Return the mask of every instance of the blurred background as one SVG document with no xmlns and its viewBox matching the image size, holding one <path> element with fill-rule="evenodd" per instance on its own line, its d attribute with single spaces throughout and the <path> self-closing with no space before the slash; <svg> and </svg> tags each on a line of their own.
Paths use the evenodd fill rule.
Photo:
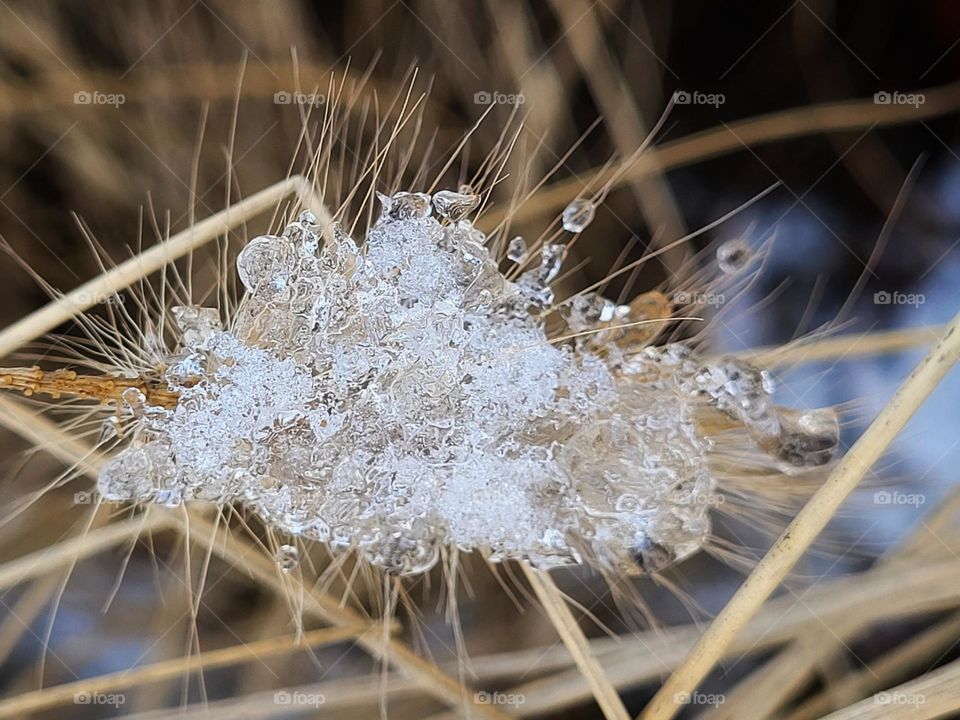
<svg viewBox="0 0 960 720">
<path fill-rule="evenodd" d="M 960 5 L 953 2 L 749 2 L 578 0 L 445 2 L 440 0 L 341 2 L 182 0 L 104 3 L 2 0 L 0 12 L 0 235 L 16 255 L 53 287 L 67 291 L 101 271 L 81 229 L 82 225 L 116 261 L 225 207 L 301 170 L 303 113 L 322 117 L 331 77 L 345 78 L 362 98 L 350 110 L 357 127 L 408 91 L 427 93 L 411 166 L 439 167 L 469 129 L 488 112 L 469 140 L 465 161 L 448 172 L 451 186 L 477 168 L 513 120 L 522 121 L 506 180 L 492 192 L 493 208 L 503 208 L 530 177 L 567 189 L 525 215 L 515 230 L 536 238 L 581 191 L 596 189 L 595 175 L 612 159 L 629 157 L 661 120 L 654 147 L 712 131 L 729 142 L 717 151 L 706 142 L 684 160 L 613 190 L 575 250 L 576 284 L 597 282 L 613 267 L 715 221 L 769 189 L 762 198 L 677 251 L 613 282 L 608 293 L 627 297 L 660 284 L 697 251 L 735 237 L 770 248 L 762 272 L 742 297 L 718 300 L 710 340 L 714 350 L 731 352 L 784 342 L 828 326 L 849 333 L 931 327 L 948 321 L 960 305 L 960 122 Z M 177 540 L 162 536 L 153 547 L 119 548 L 81 563 L 71 575 L 9 587 L 0 596 L 0 690 L 6 696 L 50 685 L 195 652 L 194 620 L 203 650 L 291 631 L 288 603 L 214 560 L 197 617 L 181 617 L 191 589 L 181 579 L 198 572 Z M 802 571 L 818 576 L 862 568 L 903 536 L 956 482 L 960 456 L 960 379 L 954 371 L 908 428 L 878 474 L 922 499 L 884 505 L 869 490 L 842 525 L 851 540 L 840 555 L 810 558 Z M 104 717 L 227 699 L 287 684 L 376 675 L 377 665 L 360 651 L 339 646 L 224 670 L 127 690 L 124 705 L 49 709 L 48 717 Z M 849 357 L 799 365 L 780 379 L 783 404 L 812 407 L 845 404 L 844 446 L 851 444 L 920 357 L 918 352 L 866 356 L 853 352 Z M 471 657 L 556 644 L 553 628 L 521 593 L 511 598 L 487 572 L 476 570 L 459 609 Z M 742 576 L 703 556 L 676 569 L 671 589 L 637 581 L 651 614 L 665 625 L 688 622 L 720 608 Z M 80 480 L 56 490 L 0 528 L 3 561 L 49 546 L 78 528 L 75 494 L 89 486 Z M 0 463 L 6 504 L 52 481 L 62 466 L 5 432 Z M 0 324 L 7 325 L 44 304 L 47 295 L 14 258 L 0 257 Z M 591 636 L 628 627 L 599 579 L 567 571 L 556 582 L 601 621 L 584 625 Z M 455 638 L 436 609 L 440 589 L 423 587 L 423 645 L 456 672 Z M 823 132 L 834 116 L 796 118 L 795 107 L 860 100 L 841 112 L 843 129 Z M 514 686 L 549 670 L 533 661 L 525 672 L 487 675 L 488 685 Z M 719 693 L 757 666 L 753 657 L 710 680 Z M 365 131 L 344 134 L 345 162 L 363 154 Z M 596 717 L 590 699 L 553 711 L 559 717 Z M 395 714 L 426 712 L 425 700 L 397 695 Z M 645 681 L 624 696 L 637 711 L 656 684 Z M 360 702 L 349 710 L 303 709 L 376 718 L 378 707 Z M 232 244 L 266 228 L 267 217 L 231 235 Z M 760 137 L 749 119 L 777 112 Z M 854 665 L 883 647 L 868 647 L 846 659 Z"/>
</svg>

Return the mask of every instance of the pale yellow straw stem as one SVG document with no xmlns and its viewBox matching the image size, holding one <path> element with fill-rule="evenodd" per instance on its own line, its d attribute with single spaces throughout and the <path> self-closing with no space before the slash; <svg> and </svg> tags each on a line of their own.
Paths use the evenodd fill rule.
<svg viewBox="0 0 960 720">
<path fill-rule="evenodd" d="M 960 315 L 957 315 L 928 355 L 918 365 L 863 435 L 839 463 L 828 479 L 791 523 L 704 634 L 683 663 L 661 688 L 641 715 L 642 720 L 669 720 L 683 707 L 677 700 L 688 696 L 708 674 L 739 632 L 781 582 L 835 513 L 839 506 L 883 453 L 960 356 Z"/>
</svg>

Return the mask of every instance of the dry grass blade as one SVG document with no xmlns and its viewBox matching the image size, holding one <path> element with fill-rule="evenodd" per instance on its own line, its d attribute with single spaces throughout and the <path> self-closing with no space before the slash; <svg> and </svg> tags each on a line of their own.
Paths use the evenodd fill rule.
<svg viewBox="0 0 960 720">
<path fill-rule="evenodd" d="M 251 218 L 273 207 L 284 197 L 300 188 L 305 181 L 299 176 L 292 177 L 263 190 L 209 217 L 109 270 L 50 303 L 0 332 L 0 356 L 5 356 L 93 306 L 103 299 L 128 287 L 141 278 L 152 273 Z"/>
<path fill-rule="evenodd" d="M 0 587 L 38 576 L 52 569 L 74 563 L 77 557 L 93 554 L 124 540 L 138 537 L 141 532 L 177 522 L 190 539 L 259 582 L 282 593 L 284 588 L 275 563 L 264 555 L 260 549 L 228 533 L 218 533 L 216 525 L 199 513 L 191 512 L 188 518 L 169 512 L 158 512 L 153 508 L 143 517 L 117 523 L 78 540 L 66 542 L 6 564 L 0 571 Z M 420 657 L 405 644 L 391 637 L 385 638 L 383 632 L 363 632 L 356 639 L 370 654 L 397 667 L 402 673 L 418 682 L 425 692 L 452 706 L 469 705 L 475 716 L 503 720 L 509 717 L 493 705 L 475 704 L 473 692 L 445 673 L 436 665 Z M 342 606 L 337 599 L 302 586 L 303 611 L 338 626 L 369 627 L 369 623 L 362 615 Z M 9 422 L 10 427 L 28 437 L 45 437 L 51 444 L 69 436 L 47 419 L 22 411 L 23 427 Z M 73 465 L 92 454 L 89 449 L 82 449 L 82 443 L 75 442 L 66 446 L 59 458 Z M 8 407 L 17 405 L 8 399 L 0 408 L 0 419 Z M 87 471 L 94 475 L 96 468 L 88 463 Z"/>
<path fill-rule="evenodd" d="M 628 720 L 629 716 L 615 688 L 606 676 L 602 666 L 594 655 L 589 643 L 559 590 L 548 573 L 540 572 L 524 563 L 523 567 L 525 575 L 543 606 L 545 611 L 573 657 L 575 663 L 589 683 L 597 702 L 606 718 Z"/>
<path fill-rule="evenodd" d="M 838 465 L 830 477 L 796 517 L 708 629 L 682 666 L 668 679 L 641 716 L 645 720 L 663 720 L 673 717 L 679 708 L 676 699 L 690 693 L 705 677 L 734 638 L 783 579 L 835 513 L 840 504 L 857 485 L 960 356 L 960 315 L 957 315 L 932 350 L 916 368 L 872 424 Z"/>
<path fill-rule="evenodd" d="M 342 642 L 371 629 L 369 625 L 365 627 L 348 626 L 305 632 L 298 641 L 295 635 L 267 639 L 159 662 L 129 670 L 49 687 L 15 696 L 0 703 L 0 718 L 17 718 L 44 709 L 71 702 L 77 693 L 92 692 L 109 693 L 143 684 L 178 678 L 187 673 L 210 670 L 244 662 L 261 661 L 269 657 L 298 650 Z"/>
<path fill-rule="evenodd" d="M 639 159 L 631 158 L 611 168 L 596 168 L 569 179 L 554 183 L 541 190 L 528 202 L 517 208 L 494 210 L 485 216 L 483 228 L 494 227 L 510 213 L 512 223 L 521 223 L 562 208 L 588 185 L 603 185 L 610 180 L 617 187 L 644 177 L 757 145 L 806 135 L 916 122 L 960 109 L 960 83 L 952 83 L 926 92 L 926 103 L 918 109 L 911 106 L 878 105 L 871 99 L 828 103 L 773 113 L 732 123 L 660 145 L 657 149 L 644 154 Z"/>
<path fill-rule="evenodd" d="M 831 655 L 846 650 L 846 640 L 859 634 L 874 621 L 860 613 L 852 613 L 839 619 L 840 625 L 822 626 L 802 635 L 793 643 L 742 682 L 730 693 L 726 693 L 726 702 L 703 715 L 703 720 L 720 720 L 740 717 L 749 711 L 759 716 L 770 716 L 793 694 L 813 679 L 815 671 L 829 663 Z M 918 549 L 925 547 L 935 528 L 949 522 L 956 513 L 960 497 L 960 492 L 955 491 L 945 499 L 894 552 L 885 557 L 874 569 L 910 559 Z M 836 687 L 830 687 L 818 698 L 822 701 L 836 696 Z M 876 682 L 881 682 L 876 668 L 870 667 L 864 674 Z M 875 664 L 890 668 L 889 663 L 903 648 Z M 935 542 L 933 547 L 940 558 L 950 549 Z M 846 683 L 847 692 L 857 685 Z"/>
<path fill-rule="evenodd" d="M 739 354 L 761 365 L 772 366 L 829 360 L 846 359 L 890 353 L 912 349 L 933 343 L 947 330 L 945 326 L 937 326 L 881 331 L 804 341 L 781 347 L 762 347 L 749 350 Z"/>
<path fill-rule="evenodd" d="M 123 543 L 133 541 L 143 534 L 158 530 L 171 524 L 169 514 L 157 512 L 150 512 L 145 515 L 112 524 L 106 527 L 88 532 L 85 536 L 60 542 L 53 546 L 31 553 L 16 560 L 7 562 L 0 567 L 0 588 L 7 588 L 44 575 L 55 570 L 67 567 L 81 559 L 88 557 Z"/>
<path fill-rule="evenodd" d="M 417 682 L 427 693 L 452 706 L 469 705 L 472 713 L 479 717 L 503 720 L 508 716 L 492 705 L 475 704 L 474 693 L 432 663 L 419 656 L 404 643 L 391 637 L 387 638 L 382 632 L 364 632 L 356 638 L 358 644 L 375 657 L 396 667 L 401 673 Z M 275 563 L 258 548 L 228 532 L 218 533 L 215 524 L 196 513 L 191 513 L 189 520 L 180 517 L 185 533 L 189 527 L 189 538 L 267 587 L 277 587 L 279 572 Z M 367 624 L 361 615 L 341 605 L 338 599 L 303 587 L 303 611 L 339 626 Z"/>
<path fill-rule="evenodd" d="M 111 295 L 276 204 L 293 191 L 307 204 L 316 207 L 319 203 L 312 186 L 300 176 L 292 176 L 194 225 L 190 228 L 143 252 L 54 301 L 0 333 L 0 355 L 5 355 L 95 304 L 96 299 Z M 502 720 L 508 716 L 492 705 L 476 705 L 472 692 L 401 642 L 380 633 L 362 633 L 356 641 L 375 657 L 393 664 L 407 676 L 419 682 L 426 692 L 453 706 L 471 706 L 476 716 Z M 8 399 L 0 398 L 0 421 L 10 429 L 51 452 L 59 459 L 95 477 L 99 460 L 91 449 L 62 431 L 52 422 L 29 412 Z M 198 513 L 191 513 L 189 520 L 177 517 L 184 532 L 208 550 L 238 567 L 255 579 L 282 592 L 284 588 L 274 564 L 258 549 L 227 534 L 220 540 L 215 526 Z M 303 588 L 304 610 L 339 626 L 368 624 L 362 616 L 341 606 L 336 599 Z M 28 556 L 5 567 L 0 573 L 0 581 L 9 575 L 15 583 L 49 569 L 52 563 L 36 564 L 38 558 Z M 55 555 L 63 563 L 68 564 L 76 558 L 58 546 Z M 122 538 L 129 537 L 130 529 L 125 527 L 117 534 Z M 171 513 L 148 513 L 152 517 L 163 515 L 171 519 Z M 82 543 L 79 550 L 96 551 Z M 329 218 L 328 213 L 320 207 L 324 221 Z M 113 533 L 107 540 L 115 542 Z"/>
<path fill-rule="evenodd" d="M 960 633 L 960 614 L 954 614 L 946 620 L 911 639 L 866 669 L 850 674 L 832 685 L 827 691 L 810 699 L 789 715 L 789 720 L 813 720 L 829 713 L 831 700 L 847 698 L 850 702 L 886 687 L 898 677 L 902 677 L 905 668 L 918 668 L 950 650 L 955 644 Z"/>
<path fill-rule="evenodd" d="M 885 696 L 869 698 L 849 707 L 826 716 L 823 720 L 895 720 L 901 718 L 912 720 L 925 720 L 947 716 L 953 716 L 960 707 L 960 659 L 933 672 L 898 686 L 886 692 Z"/>
</svg>

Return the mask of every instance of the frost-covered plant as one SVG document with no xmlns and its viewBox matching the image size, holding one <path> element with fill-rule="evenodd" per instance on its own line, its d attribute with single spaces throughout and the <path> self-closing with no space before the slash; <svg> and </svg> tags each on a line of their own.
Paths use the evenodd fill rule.
<svg viewBox="0 0 960 720">
<path fill-rule="evenodd" d="M 838 443 L 834 414 L 789 412 L 773 405 L 769 375 L 732 357 L 707 363 L 685 344 L 650 345 L 671 310 L 663 295 L 651 293 L 624 307 L 589 292 L 556 304 L 552 285 L 560 272 L 565 246 L 548 243 L 530 269 L 505 273 L 468 216 L 480 203 L 471 187 L 456 191 L 381 195 L 382 213 L 359 247 L 338 224 L 323 228 L 305 211 L 279 235 L 255 238 L 236 260 L 245 294 L 226 328 L 215 309 L 192 306 L 174 308 L 180 344 L 162 363 L 162 387 L 127 387 L 121 405 L 137 420 L 131 441 L 101 471 L 98 489 L 109 500 L 173 504 L 193 500 L 245 504 L 276 530 L 358 551 L 376 567 L 399 574 L 423 573 L 436 563 L 444 546 L 482 553 L 492 561 L 521 558 L 541 567 L 586 562 L 611 570 L 656 570 L 699 549 L 709 534 L 709 498 L 717 494 L 717 479 L 711 468 L 712 439 L 704 418 L 747 429 L 749 437 L 782 466 L 822 465 Z M 581 199 L 563 215 L 565 230 L 582 231 L 593 216 L 593 206 Z M 510 261 L 531 260 L 522 239 L 513 240 L 506 253 Z M 548 331 L 547 318 L 562 320 L 563 332 Z"/>
</svg>

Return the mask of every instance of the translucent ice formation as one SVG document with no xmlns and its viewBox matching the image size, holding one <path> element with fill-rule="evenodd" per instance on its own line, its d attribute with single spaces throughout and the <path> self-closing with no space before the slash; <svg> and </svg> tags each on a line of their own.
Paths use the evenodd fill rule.
<svg viewBox="0 0 960 720">
<path fill-rule="evenodd" d="M 737 365 L 700 365 L 685 346 L 620 348 L 622 333 L 611 340 L 614 350 L 595 351 L 590 339 L 554 344 L 546 334 L 542 310 L 554 301 L 550 284 L 560 271 L 564 247 L 550 244 L 542 249 L 540 264 L 511 282 L 500 271 L 466 214 L 478 204 L 467 187 L 456 193 L 403 193 L 381 198 L 384 211 L 360 247 L 337 225 L 324 245 L 313 215 L 304 213 L 280 235 L 253 239 L 239 255 L 236 268 L 247 292 L 228 327 L 223 328 L 215 311 L 194 306 L 174 310 L 182 340 L 164 368 L 164 379 L 178 398 L 175 408 L 151 407 L 140 392 L 122 398 L 138 425 L 132 442 L 102 469 L 98 489 L 106 499 L 176 504 L 186 500 L 243 503 L 279 531 L 360 551 L 373 565 L 398 574 L 420 573 L 436 564 L 442 545 L 480 552 L 493 561 L 522 558 L 542 567 L 588 561 L 606 568 L 655 570 L 698 549 L 709 531 L 708 497 L 716 491 L 706 461 L 710 444 L 697 429 L 697 412 L 710 407 L 746 424 L 760 441 L 778 440 L 782 458 L 800 465 L 829 457 L 829 431 L 809 418 L 781 416 L 771 402 L 769 381 Z M 565 318 L 573 331 L 600 325 L 615 334 L 618 308 L 601 297 L 589 294 L 566 305 Z M 285 547 L 284 564 L 294 566 L 295 558 Z M 622 306 L 631 318 L 641 310 Z"/>
</svg>

